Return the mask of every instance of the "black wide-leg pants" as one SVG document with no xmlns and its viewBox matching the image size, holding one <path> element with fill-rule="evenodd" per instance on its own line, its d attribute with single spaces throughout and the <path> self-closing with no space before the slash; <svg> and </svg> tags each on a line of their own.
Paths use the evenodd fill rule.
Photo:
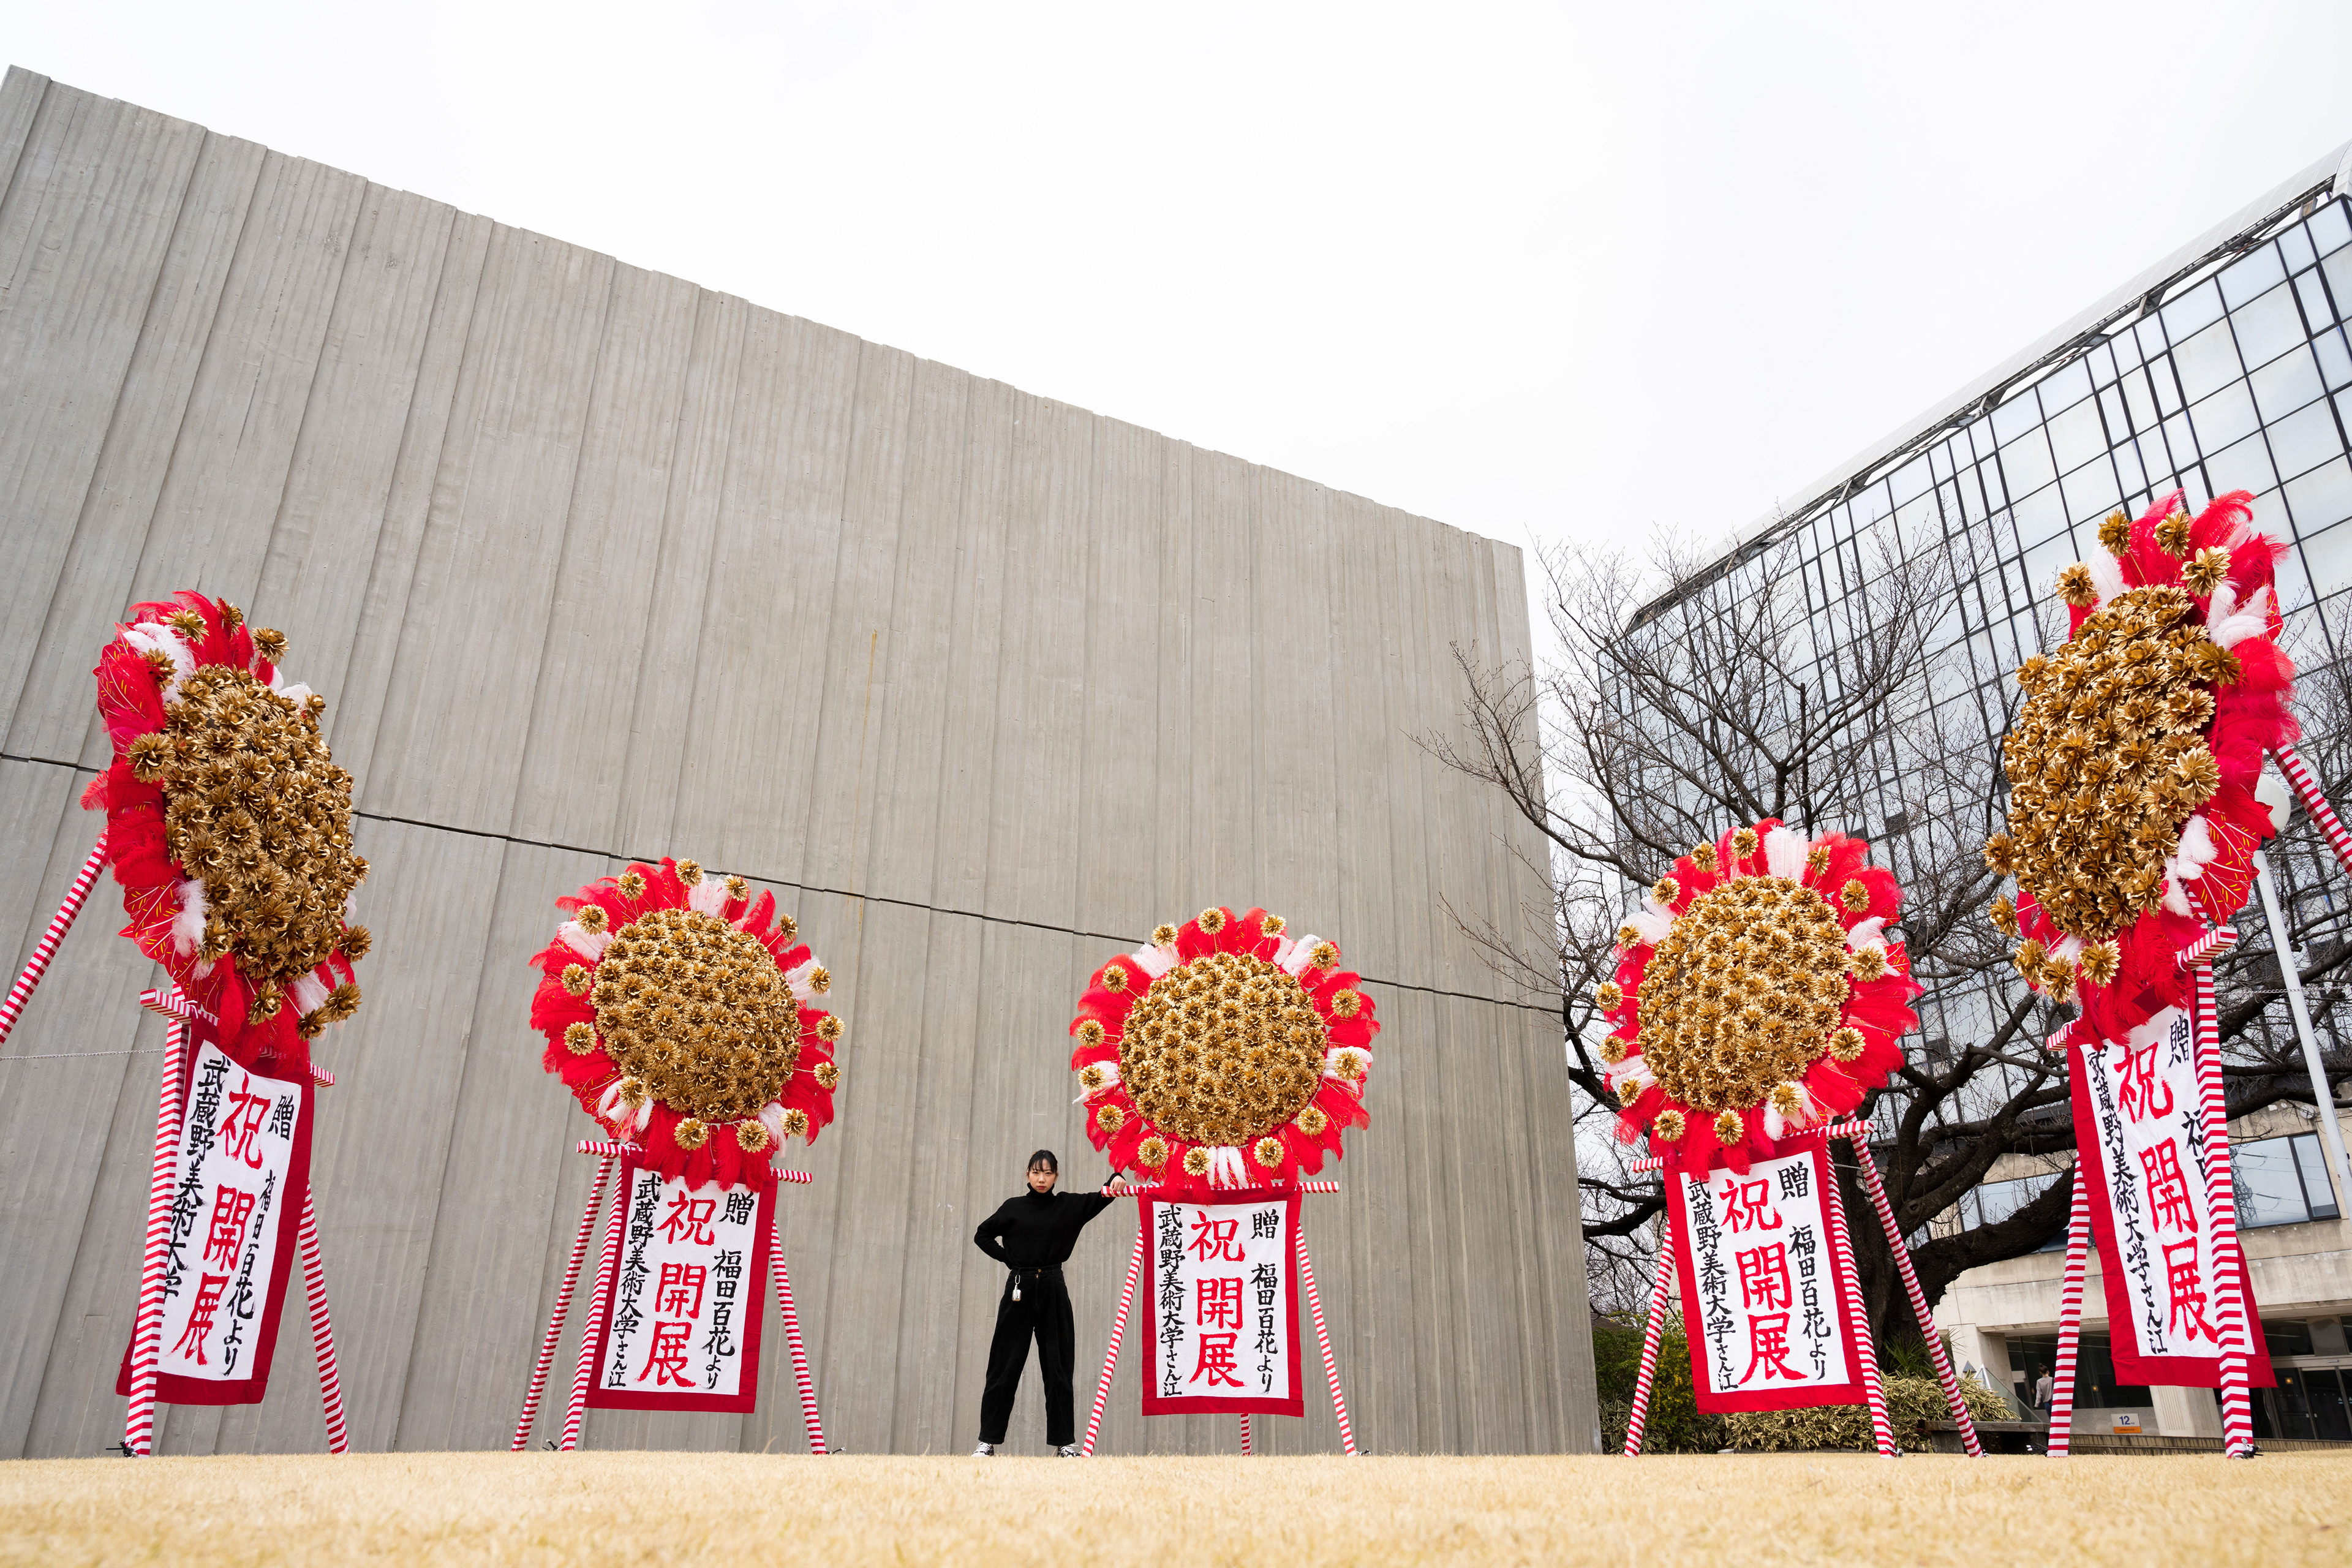
<svg viewBox="0 0 2352 1568">
<path fill-rule="evenodd" d="M 1012 1300 L 1013 1279 L 1009 1276 L 1002 1296 L 991 1346 L 982 1400 L 980 1441 L 992 1445 L 1003 1443 L 1032 1336 L 1035 1339 L 1044 1386 L 1048 1445 L 1056 1448 L 1076 1442 L 1072 1383 L 1075 1338 L 1073 1311 L 1059 1269 L 1049 1272 L 1020 1275 L 1022 1300 Z"/>
</svg>

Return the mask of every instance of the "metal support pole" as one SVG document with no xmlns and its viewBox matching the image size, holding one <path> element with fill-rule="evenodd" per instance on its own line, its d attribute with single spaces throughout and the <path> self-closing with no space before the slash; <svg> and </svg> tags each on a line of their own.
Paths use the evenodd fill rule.
<svg viewBox="0 0 2352 1568">
<path fill-rule="evenodd" d="M 2348 1159 L 2330 1087 L 2319 1050 L 2272 871 L 2265 854 L 2257 850 L 2253 856 L 2256 881 L 2294 1025 L 2313 1088 L 2322 1140 L 2327 1154 L 2339 1215 L 2352 1207 L 2352 1159 Z"/>
</svg>

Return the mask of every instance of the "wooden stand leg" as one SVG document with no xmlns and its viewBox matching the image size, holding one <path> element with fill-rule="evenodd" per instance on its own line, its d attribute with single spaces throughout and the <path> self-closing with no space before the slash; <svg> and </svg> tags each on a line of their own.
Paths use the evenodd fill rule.
<svg viewBox="0 0 2352 1568">
<path fill-rule="evenodd" d="M 1840 1189 L 1832 1164 L 1825 1193 L 1832 1266 L 1843 1277 L 1855 1310 L 1848 1325 L 1853 1335 L 1877 1450 L 1884 1457 L 1900 1457 L 1895 1442 L 1874 1345 L 1869 1328 L 1867 1309 L 1862 1295 Z"/>
<path fill-rule="evenodd" d="M 1654 1289 L 1626 1434 L 1622 1457 L 1637 1457 L 1642 1451 L 1647 1412 L 1654 1378 L 1675 1268 L 1673 1237 L 1670 1226 L 1661 1226 Z"/>
<path fill-rule="evenodd" d="M 299 1223 L 299 1241 L 316 1353 L 322 1410 L 330 1453 L 341 1455 L 348 1451 L 348 1437 L 339 1370 L 315 1216 L 315 1201 L 306 1184 Z"/>
<path fill-rule="evenodd" d="M 1119 1353 L 1124 1330 L 1130 1311 L 1149 1239 L 1139 1226 L 1120 1300 L 1107 1349 L 1103 1369 L 1080 1452 L 1083 1457 L 1092 1455 Z"/>
<path fill-rule="evenodd" d="M 1323 1311 L 1303 1233 L 1303 1221 L 1294 1235 L 1295 1252 L 1312 1315 L 1344 1450 L 1351 1458 L 1358 1453 Z"/>
<path fill-rule="evenodd" d="M 71 927 L 108 858 L 108 840 L 102 831 L 97 843 L 77 874 L 63 901 L 53 916 L 26 964 L 0 1003 L 0 1043 L 4 1043 L 38 984 L 61 941 Z"/>
<path fill-rule="evenodd" d="M 168 1026 L 152 1172 L 142 1269 L 131 1353 L 131 1377 L 124 1437 L 125 1450 L 135 1457 L 151 1455 L 173 1178 L 184 1113 L 184 1071 L 188 1053 L 189 1026 L 175 1016 Z"/>
<path fill-rule="evenodd" d="M 607 1227 L 590 1315 L 584 1325 L 560 1449 L 573 1452 L 578 1447 L 590 1382 L 594 1373 L 596 1352 L 596 1327 L 609 1310 L 616 1280 L 630 1196 L 630 1186 L 625 1182 L 618 1189 Z"/>
<path fill-rule="evenodd" d="M 781 1208 L 779 1205 L 772 1247 L 772 1263 L 780 1310 L 801 1400 L 805 1434 L 812 1453 L 820 1456 L 828 1453 L 788 1273 L 782 1256 L 781 1227 Z"/>
<path fill-rule="evenodd" d="M 2235 1208 L 2232 1167 L 2218 1039 L 2215 991 L 2210 958 L 2193 968 L 2194 1043 L 2207 1164 L 2208 1221 L 2213 1238 L 2212 1258 L 2216 1276 L 2211 1287 L 2221 1348 L 2221 1399 L 2226 1453 L 2235 1458 L 2253 1456 L 2249 1384 L 2249 1340 L 2242 1282 L 2243 1263 Z"/>
<path fill-rule="evenodd" d="M 1865 1143 L 1858 1139 L 1851 1141 L 1865 1187 L 1879 1217 L 1926 1343 L 1937 1378 L 1960 1434 L 1966 1452 L 1972 1458 L 1983 1458 L 1983 1449 L 1958 1380 L 1939 1336 L 1917 1278 L 1908 1244 L 1899 1230 L 1880 1174 Z"/>
<path fill-rule="evenodd" d="M 2063 1458 L 2070 1456 L 2074 1380 L 2077 1363 L 2090 1225 L 2088 1184 L 2079 1167 L 2074 1173 L 2067 1243 L 2061 1296 L 2058 1346 L 2053 1374 L 2053 1390 L 2046 1444 L 2046 1458 Z M 2078 1152 L 2078 1165 L 2084 1156 Z"/>
<path fill-rule="evenodd" d="M 524 1451 L 529 1441 L 572 1297 L 614 1163 L 614 1157 L 608 1154 L 601 1159 L 583 1215 L 581 1219 L 510 1447 L 510 1451 Z"/>
</svg>

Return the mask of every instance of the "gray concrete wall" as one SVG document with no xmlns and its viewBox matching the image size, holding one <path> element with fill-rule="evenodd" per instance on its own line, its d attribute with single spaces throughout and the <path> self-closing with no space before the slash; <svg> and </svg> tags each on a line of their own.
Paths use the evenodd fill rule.
<svg viewBox="0 0 2352 1568">
<path fill-rule="evenodd" d="M 831 1435 L 850 1451 L 953 1451 L 971 1441 L 998 1272 L 967 1240 L 1042 1143 L 1089 1177 L 1064 1033 L 1084 975 L 1114 948 L 1212 902 L 1263 903 L 1345 943 L 1386 1021 L 1364 1131 L 1306 1221 L 1359 1436 L 1372 1451 L 1589 1451 L 1594 1425 L 1576 1190 L 1556 1017 L 1507 1001 L 1438 904 L 1506 919 L 1544 897 L 1528 830 L 1411 743 L 1454 715 L 1450 641 L 1523 655 L 1529 632 L 1515 549 L 16 69 L 0 97 L 0 956 L 23 959 L 101 826 L 76 797 L 106 754 L 89 671 L 123 607 L 185 586 L 228 597 L 289 636 L 289 675 L 327 693 L 334 755 L 360 780 L 365 1005 L 320 1051 L 341 1081 L 321 1096 L 314 1173 L 355 1446 L 425 1449 L 504 1445 L 592 1173 L 572 1145 L 593 1129 L 539 1066 L 525 958 L 552 934 L 552 899 L 633 857 L 685 854 L 774 889 L 833 968 L 848 1033 L 838 1122 L 808 1154 L 814 1185 L 785 1191 L 786 1239 Z M 133 1307 L 163 1030 L 132 999 L 155 975 L 123 940 L 111 884 L 91 905 L 0 1059 L 0 1454 L 88 1455 L 120 1438 L 112 1377 Z M 174 1453 L 313 1447 L 321 1433 L 298 1289 L 263 1406 L 167 1411 L 160 1444 Z M 593 1415 L 592 1446 L 799 1449 L 789 1364 L 772 1321 L 756 1415 Z M 1125 1205 L 1096 1223 L 1074 1265 L 1083 1404 L 1098 1366 L 1135 1224 Z M 1109 1452 L 1231 1450 L 1229 1421 L 1140 1419 L 1130 1359 L 1105 1429 Z M 1310 1396 L 1307 1420 L 1260 1423 L 1275 1450 L 1335 1448 L 1334 1421 Z M 1034 1372 L 1013 1432 L 1043 1443 Z"/>
</svg>

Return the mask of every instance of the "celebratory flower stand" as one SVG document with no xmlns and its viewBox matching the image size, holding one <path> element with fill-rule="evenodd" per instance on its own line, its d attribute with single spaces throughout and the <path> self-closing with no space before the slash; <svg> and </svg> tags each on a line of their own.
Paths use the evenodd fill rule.
<svg viewBox="0 0 2352 1568">
<path fill-rule="evenodd" d="M 2116 1376 L 2121 1383 L 2219 1388 L 2226 1453 L 2253 1453 L 2249 1388 L 2275 1383 L 2248 1282 L 2234 1199 L 2211 964 L 2237 938 L 2230 923 L 2252 889 L 2257 853 L 2283 823 L 2286 803 L 2261 776 L 2272 754 L 2349 867 L 2352 848 L 2294 749 L 2290 662 L 2276 643 L 2283 626 L 2272 592 L 2279 544 L 2252 531 L 2249 495 L 2225 494 L 2192 519 L 2176 490 L 2136 521 L 2116 512 L 2099 531 L 2103 552 L 2059 574 L 2071 621 L 2064 643 L 2019 669 L 2026 700 L 2002 750 L 2011 789 L 2008 829 L 1987 842 L 1988 865 L 2018 881 L 2017 900 L 1996 899 L 1990 911 L 2028 984 L 2079 1014 L 2047 1043 L 2068 1058 L 2077 1142 L 2048 1454 L 2068 1455 L 2087 1248 L 2098 1244 Z"/>
<path fill-rule="evenodd" d="M 1254 1452 L 1253 1415 L 1305 1414 L 1296 1308 L 1302 1293 L 1311 1315 L 1344 1451 L 1358 1453 L 1300 1218 L 1301 1195 L 1337 1193 L 1337 1183 L 1307 1179 L 1340 1152 L 1343 1130 L 1368 1122 L 1360 1099 L 1379 1025 L 1357 974 L 1340 970 L 1338 946 L 1313 937 L 1291 940 L 1280 917 L 1214 907 L 1180 927 L 1162 924 L 1145 946 L 1108 961 L 1093 974 L 1070 1030 L 1089 1138 L 1117 1169 L 1147 1172 L 1146 1179 L 1104 1189 L 1138 1199 L 1139 1228 L 1080 1453 L 1092 1454 L 1139 1282 L 1146 1302 L 1140 1358 L 1143 1415 L 1235 1414 L 1244 1454 Z"/>
<path fill-rule="evenodd" d="M 116 1385 L 126 1400 L 125 1452 L 152 1454 L 156 1403 L 244 1405 L 265 1397 L 287 1282 L 297 1251 L 303 1266 L 329 1450 L 345 1452 L 347 1432 L 310 1176 L 313 1090 L 334 1081 L 310 1059 L 309 1043 L 359 1005 L 352 964 L 368 951 L 368 932 L 349 921 L 351 894 L 367 870 L 351 845 L 350 775 L 333 764 L 319 728 L 325 699 L 280 679 L 284 637 L 247 625 L 236 606 L 184 591 L 170 601 L 136 605 L 102 653 L 96 672 L 99 708 L 113 747 L 113 763 L 84 793 L 84 806 L 108 812 L 108 824 L 0 1008 L 0 1042 L 6 1038 L 106 866 L 123 888 L 128 936 L 171 980 L 139 1001 L 168 1018 L 138 1306 Z"/>
<path fill-rule="evenodd" d="M 1697 847 L 1659 879 L 1619 933 L 1617 970 L 1595 997 L 1613 1028 L 1601 1053 L 1621 1107 L 1620 1137 L 1646 1137 L 1652 1153 L 1633 1168 L 1663 1173 L 1668 1211 L 1623 1453 L 1639 1455 L 1668 1305 L 1678 1282 L 1698 1409 L 1732 1412 L 1859 1403 L 1867 1405 L 1879 1452 L 1896 1452 L 1828 1140 L 1849 1139 L 1968 1452 L 1981 1455 L 1980 1446 L 1854 1110 L 1903 1061 L 1898 1038 L 1916 1024 L 1907 1002 L 1917 994 L 1902 943 L 1886 940 L 1903 895 L 1892 874 L 1868 864 L 1867 844 L 1836 832 L 1815 837 L 1769 818 Z"/>
<path fill-rule="evenodd" d="M 811 1174 L 773 1165 L 786 1138 L 811 1140 L 832 1120 L 840 1018 L 815 1004 L 832 982 L 767 892 L 754 900 L 743 879 L 709 876 L 694 861 L 667 859 L 593 883 L 557 903 L 571 916 L 535 962 L 543 973 L 531 1020 L 548 1039 L 543 1061 L 611 1136 L 578 1145 L 600 1160 L 509 1447 L 526 1448 L 607 1187 L 615 1189 L 559 1447 L 575 1450 L 587 1408 L 745 1412 L 756 1409 L 763 1282 L 772 1275 L 812 1453 L 827 1452 L 782 1244 L 778 1186 L 808 1184 Z"/>
</svg>

